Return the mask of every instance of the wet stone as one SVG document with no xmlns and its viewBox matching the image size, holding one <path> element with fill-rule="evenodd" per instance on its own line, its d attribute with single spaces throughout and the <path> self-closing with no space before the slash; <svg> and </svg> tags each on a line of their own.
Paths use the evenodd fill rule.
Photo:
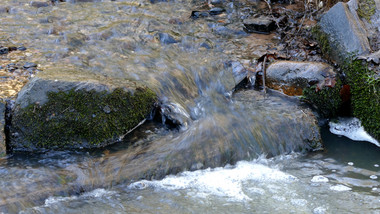
<svg viewBox="0 0 380 214">
<path fill-rule="evenodd" d="M 216 7 L 209 10 L 209 12 L 210 15 L 218 15 L 223 13 L 224 12 L 226 11 L 222 8 Z"/>
<path fill-rule="evenodd" d="M 30 68 L 37 67 L 37 64 L 30 62 L 26 62 L 23 67 L 26 69 Z"/>
<path fill-rule="evenodd" d="M 0 13 L 8 13 L 9 12 L 9 8 L 7 7 L 0 7 Z"/>
<path fill-rule="evenodd" d="M 4 131 L 5 125 L 5 102 L 4 104 L 1 100 L 0 102 L 0 157 L 2 157 L 4 156 L 6 151 L 5 140 L 5 135 Z"/>
<path fill-rule="evenodd" d="M 191 16 L 191 18 L 195 19 L 200 18 L 202 18 L 210 16 L 209 12 L 205 11 L 192 11 Z"/>
<path fill-rule="evenodd" d="M 210 3 L 215 6 L 219 7 L 223 5 L 223 1 L 221 0 L 211 0 Z"/>
<path fill-rule="evenodd" d="M 19 51 L 25 51 L 27 48 L 23 46 L 21 46 L 17 48 Z"/>
<path fill-rule="evenodd" d="M 7 47 L 0 47 L 0 55 L 3 54 L 7 54 L 9 52 L 9 48 Z"/>
<path fill-rule="evenodd" d="M 276 28 L 275 22 L 268 17 L 260 17 L 256 18 L 250 18 L 243 20 L 244 28 L 247 32 L 251 33 L 255 33 L 268 34 L 273 30 Z"/>
<path fill-rule="evenodd" d="M 158 33 L 158 37 L 162 45 L 163 44 L 170 44 L 177 43 L 177 41 L 170 35 L 166 33 Z"/>
<path fill-rule="evenodd" d="M 7 65 L 6 68 L 7 71 L 12 72 L 16 70 L 17 68 L 18 70 L 18 66 L 14 63 L 11 63 Z"/>
<path fill-rule="evenodd" d="M 48 7 L 49 5 L 49 3 L 47 2 L 33 1 L 29 4 L 33 7 L 39 8 L 44 7 Z"/>
</svg>

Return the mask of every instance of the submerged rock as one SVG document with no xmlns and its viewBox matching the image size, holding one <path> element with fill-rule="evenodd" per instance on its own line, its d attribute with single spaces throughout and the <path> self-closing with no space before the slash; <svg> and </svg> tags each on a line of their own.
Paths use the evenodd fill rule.
<svg viewBox="0 0 380 214">
<path fill-rule="evenodd" d="M 319 85 L 326 84 L 325 81 L 333 81 L 329 84 L 334 84 L 336 74 L 333 69 L 333 67 L 325 63 L 311 62 L 305 62 L 283 61 L 278 61 L 268 66 L 266 73 L 267 83 L 266 81 L 267 86 L 274 89 L 279 90 L 288 95 L 302 95 L 304 89 L 311 86 L 315 85 Z"/>
<path fill-rule="evenodd" d="M 354 9 L 352 9 L 353 2 L 348 3 L 339 2 L 330 9 L 327 13 L 323 15 L 319 23 L 321 30 L 328 35 L 329 44 L 331 45 L 329 56 L 335 60 L 342 61 L 342 59 L 349 57 L 352 54 L 360 55 L 369 53 L 371 49 L 369 43 L 366 30 L 362 22 L 359 18 L 357 14 Z"/>
<path fill-rule="evenodd" d="M 1 100 L 0 102 L 0 157 L 4 156 L 6 152 L 5 135 L 5 102 L 4 104 Z"/>
<path fill-rule="evenodd" d="M 19 93 L 12 111 L 13 112 L 11 124 L 9 145 L 14 151 L 22 150 L 33 151 L 42 148 L 53 148 L 57 149 L 68 148 L 87 148 L 100 147 L 117 142 L 129 131 L 143 122 L 150 115 L 157 96 L 148 88 L 140 84 L 126 80 L 117 80 L 102 78 L 89 74 L 69 72 L 46 71 L 32 79 Z"/>
<path fill-rule="evenodd" d="M 276 143 L 276 150 L 282 150 L 282 152 L 298 151 L 303 150 L 318 150 L 322 149 L 321 137 L 316 117 L 312 111 L 307 107 L 301 104 L 298 99 L 286 96 L 274 91 L 269 91 L 269 94 L 266 95 L 256 91 L 250 90 L 236 93 L 233 99 L 238 107 L 244 109 L 246 113 L 246 120 L 255 120 L 255 127 L 246 127 L 249 129 L 255 130 L 260 130 L 260 135 L 263 139 L 263 142 L 269 141 L 270 142 Z M 269 144 L 263 143 L 266 148 L 265 153 L 271 153 L 274 155 L 279 155 L 275 151 L 274 153 L 271 147 L 274 144 L 268 143 Z"/>
</svg>

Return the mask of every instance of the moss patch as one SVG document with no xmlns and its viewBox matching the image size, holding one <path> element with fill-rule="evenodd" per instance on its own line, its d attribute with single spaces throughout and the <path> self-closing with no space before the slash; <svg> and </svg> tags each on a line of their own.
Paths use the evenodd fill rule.
<svg viewBox="0 0 380 214">
<path fill-rule="evenodd" d="M 378 73 L 377 75 L 373 72 L 368 70 L 367 65 L 362 62 L 363 61 L 355 60 L 348 63 L 344 64 L 343 71 L 347 76 L 348 83 L 351 85 L 351 91 L 352 101 L 353 115 L 361 120 L 363 126 L 368 133 L 378 140 L 380 140 L 380 79 Z"/>
<path fill-rule="evenodd" d="M 120 136 L 130 130 L 149 115 L 156 100 L 156 94 L 147 88 L 137 88 L 133 95 L 120 87 L 111 92 L 103 91 L 102 92 L 81 90 L 71 90 L 66 92 L 48 93 L 48 102 L 42 105 L 32 104 L 25 108 L 16 107 L 12 122 L 14 128 L 13 133 L 17 132 L 25 139 L 21 146 L 26 148 L 77 148 L 82 146 L 86 148 L 105 146 L 118 140 Z"/>
<path fill-rule="evenodd" d="M 316 90 L 316 86 L 314 86 L 304 89 L 303 94 L 305 102 L 306 101 L 316 106 L 321 116 L 326 118 L 330 117 L 334 117 L 338 115 L 339 109 L 341 108 L 342 104 L 342 100 L 340 96 L 340 90 L 342 86 L 342 85 L 341 81 L 337 81 L 337 83 L 333 88 L 329 87 L 325 87 L 320 90 Z"/>
<path fill-rule="evenodd" d="M 319 25 L 315 25 L 312 29 L 312 31 L 311 31 L 314 38 L 318 43 L 320 47 L 322 54 L 325 58 L 330 59 L 331 51 L 332 53 L 331 45 L 328 38 L 329 38 L 327 34 L 322 31 Z"/>
<path fill-rule="evenodd" d="M 357 11 L 357 12 L 360 17 L 364 18 L 369 22 L 370 22 L 371 16 L 375 14 L 376 10 L 376 4 L 374 0 L 361 0 L 357 2 L 359 7 Z"/>
</svg>

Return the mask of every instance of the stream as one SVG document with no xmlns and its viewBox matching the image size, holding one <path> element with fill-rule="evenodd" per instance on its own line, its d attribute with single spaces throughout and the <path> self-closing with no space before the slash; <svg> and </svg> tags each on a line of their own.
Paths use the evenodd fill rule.
<svg viewBox="0 0 380 214">
<path fill-rule="evenodd" d="M 2 73 L 9 62 L 22 65 L 26 62 L 36 63 L 38 70 L 71 70 L 84 71 L 108 77 L 133 79 L 144 82 L 156 91 L 163 103 L 170 103 L 182 126 L 171 128 L 162 122 L 148 121 L 131 133 L 121 142 L 103 149 L 68 151 L 49 151 L 41 153 L 17 153 L 0 158 L 0 213 L 315 213 L 380 213 L 380 148 L 371 143 L 355 141 L 331 134 L 326 126 L 321 128 L 324 151 L 306 152 L 307 146 L 289 137 L 291 132 L 300 130 L 296 127 L 288 124 L 282 133 L 272 133 L 277 122 L 275 112 L 261 107 L 270 103 L 281 116 L 292 116 L 291 112 L 298 110 L 275 99 L 262 101 L 258 98 L 251 107 L 244 108 L 244 103 L 231 98 L 232 90 L 246 74 L 245 66 L 254 64 L 254 60 L 273 48 L 278 40 L 275 34 L 265 35 L 246 34 L 243 29 L 241 19 L 262 9 L 262 3 L 251 1 L 224 1 L 224 13 L 194 19 L 190 17 L 194 8 L 201 8 L 204 2 L 177 0 L 167 2 L 138 0 L 94 1 L 69 0 L 53 4 L 33 3 L 29 0 L 2 0 L 0 7 L 0 46 L 25 46 L 27 51 L 14 51 L 1 56 Z M 226 146 L 226 142 L 231 142 L 246 156 L 245 160 L 235 160 L 232 153 L 216 158 L 215 163 L 198 163 L 191 167 L 184 169 L 169 164 L 163 158 L 173 150 L 192 149 L 194 155 L 205 155 L 200 148 L 207 145 Z M 146 156 L 147 163 L 155 162 L 160 173 L 155 172 L 142 177 L 134 177 L 133 170 L 144 167 L 144 163 L 134 163 L 135 157 L 129 155 L 128 151 L 137 151 L 136 156 Z M 160 147 L 160 153 L 150 159 L 145 149 L 151 147 Z M 1 91 L 1 98 L 10 97 L 9 92 Z M 188 160 L 184 157 L 176 157 L 179 164 Z M 263 96 L 259 91 L 252 96 Z M 262 128 L 266 122 L 268 128 Z"/>
</svg>

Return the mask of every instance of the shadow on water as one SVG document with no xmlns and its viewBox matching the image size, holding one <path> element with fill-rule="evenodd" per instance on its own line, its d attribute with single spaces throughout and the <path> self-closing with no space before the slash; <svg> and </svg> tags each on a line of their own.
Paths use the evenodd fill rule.
<svg viewBox="0 0 380 214">
<path fill-rule="evenodd" d="M 380 148 L 373 144 L 368 142 L 358 141 L 354 141 L 347 138 L 343 136 L 338 136 L 331 133 L 328 129 L 328 127 L 322 127 L 321 130 L 322 137 L 324 144 L 325 151 L 323 152 L 324 156 L 335 159 L 337 161 L 343 164 L 347 164 L 348 162 L 352 162 L 355 166 L 366 169 L 376 170 L 377 169 L 373 166 L 380 163 Z"/>
</svg>

